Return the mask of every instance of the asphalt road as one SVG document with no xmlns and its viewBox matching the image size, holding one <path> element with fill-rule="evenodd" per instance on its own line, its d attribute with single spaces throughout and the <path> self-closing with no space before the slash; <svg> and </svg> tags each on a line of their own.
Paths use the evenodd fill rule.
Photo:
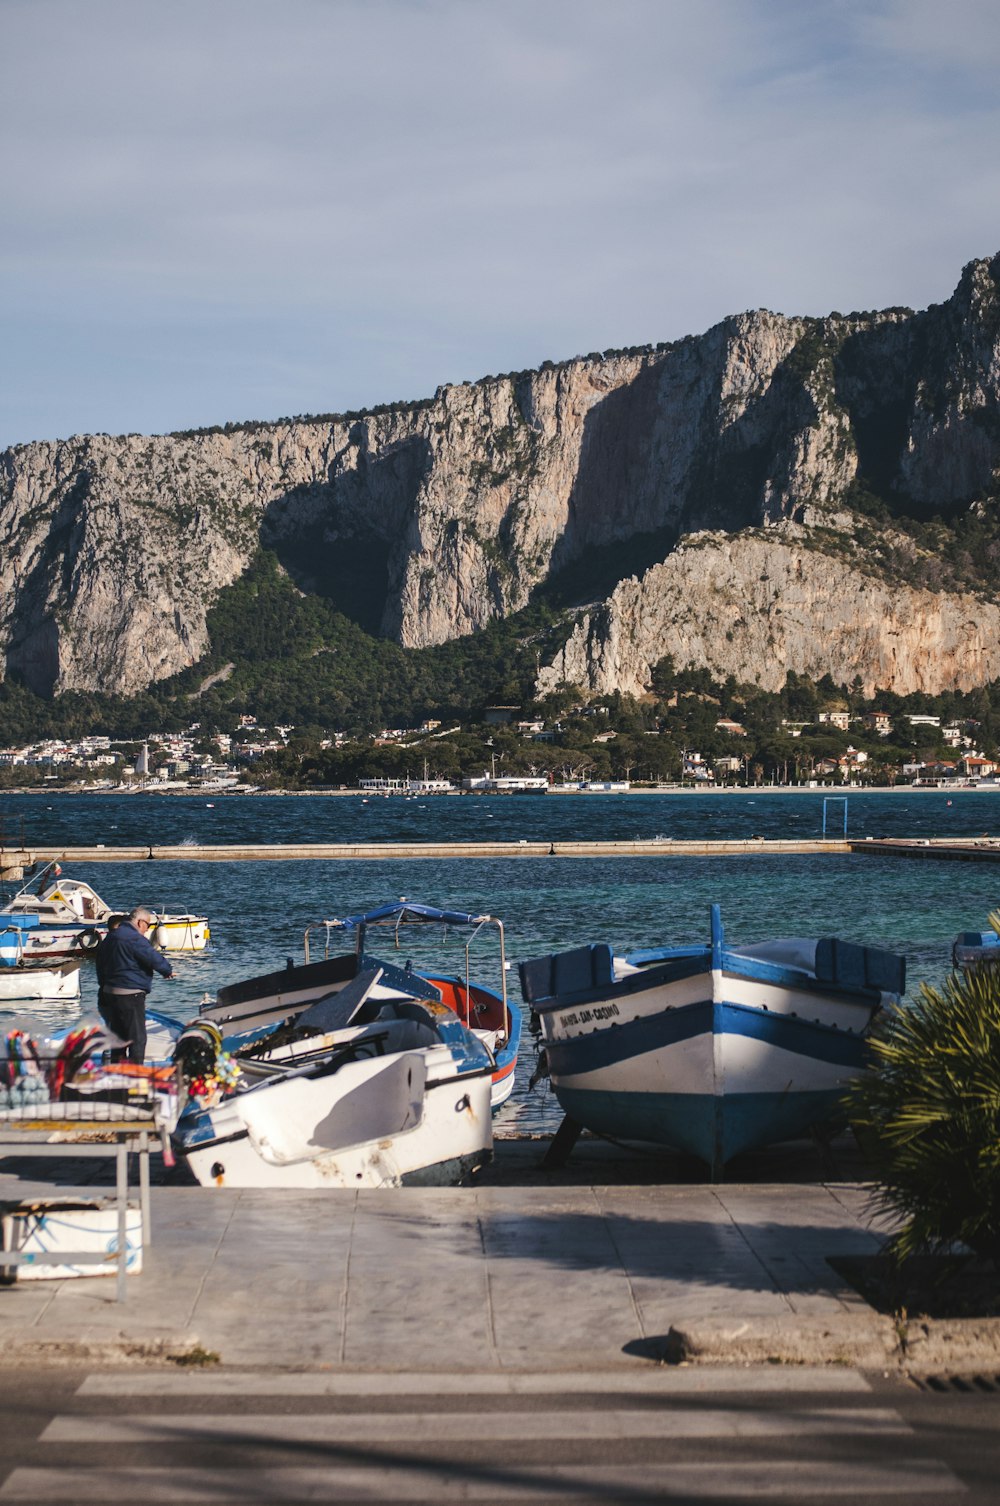
<svg viewBox="0 0 1000 1506">
<path fill-rule="evenodd" d="M 682 1366 L 564 1375 L 268 1373 L 207 1367 L 196 1369 L 0 1369 L 0 1502 L 141 1503 L 359 1501 L 693 1501 L 719 1504 L 744 1499 L 865 1504 L 887 1499 L 994 1506 L 1000 1496 L 1000 1375 L 932 1389 L 895 1378 L 846 1370 L 785 1367 L 721 1371 Z"/>
</svg>

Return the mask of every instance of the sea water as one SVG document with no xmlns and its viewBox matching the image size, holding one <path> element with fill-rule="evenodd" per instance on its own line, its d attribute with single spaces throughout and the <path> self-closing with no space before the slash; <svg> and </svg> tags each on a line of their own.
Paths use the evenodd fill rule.
<svg viewBox="0 0 1000 1506">
<path fill-rule="evenodd" d="M 51 849 L 63 845 L 190 845 L 193 859 L 73 865 L 71 876 L 87 880 L 113 907 L 190 911 L 208 916 L 213 940 L 208 952 L 173 957 L 177 982 L 155 981 L 150 1005 L 186 1020 L 224 984 L 302 960 L 305 930 L 311 926 L 313 957 L 325 941 L 321 921 L 402 899 L 497 916 L 504 921 L 511 993 L 517 1001 L 516 960 L 597 940 L 620 948 L 706 941 L 711 903 L 720 903 L 727 938 L 737 943 L 793 935 L 832 935 L 898 950 L 906 956 L 910 997 L 922 982 L 939 985 L 950 969 L 951 944 L 959 930 L 985 928 L 987 914 L 1000 903 L 1000 871 L 991 863 L 836 854 L 794 855 L 449 858 L 204 862 L 194 859 L 201 844 L 329 842 L 630 840 L 634 838 L 820 837 L 825 791 L 752 791 L 724 794 L 382 798 L 303 796 L 30 795 L 5 797 L 0 808 L 5 838 Z M 851 792 L 847 796 L 848 835 L 969 836 L 1000 831 L 1000 791 Z M 535 1045 L 525 1037 L 513 1097 L 498 1120 L 498 1131 L 544 1132 L 558 1123 L 558 1105 L 544 1090 L 528 1090 Z M 372 950 L 391 959 L 463 971 L 465 935 L 456 931 L 443 938 L 433 929 L 402 935 L 397 955 L 390 931 L 379 935 Z M 8 1006 L 0 1011 L 0 1030 L 22 1024 L 37 1034 L 79 1018 L 96 1018 L 96 984 L 90 963 L 83 964 L 80 1004 Z M 495 988 L 500 978 L 497 948 L 484 931 L 472 953 L 472 976 Z M 841 835 L 844 811 L 830 803 L 826 813 L 828 835 Z"/>
</svg>

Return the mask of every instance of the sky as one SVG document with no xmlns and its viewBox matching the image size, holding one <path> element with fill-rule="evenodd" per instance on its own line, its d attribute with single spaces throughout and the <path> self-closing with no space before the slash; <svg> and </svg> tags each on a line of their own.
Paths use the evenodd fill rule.
<svg viewBox="0 0 1000 1506">
<path fill-rule="evenodd" d="M 0 447 L 79 433 L 156 433 L 250 419 L 339 411 L 432 395 L 436 387 L 615 347 L 677 339 L 751 307 L 809 315 L 945 301 L 968 261 L 1000 252 L 1000 7 L 995 0 L 69 0 L 0 0 Z"/>
</svg>

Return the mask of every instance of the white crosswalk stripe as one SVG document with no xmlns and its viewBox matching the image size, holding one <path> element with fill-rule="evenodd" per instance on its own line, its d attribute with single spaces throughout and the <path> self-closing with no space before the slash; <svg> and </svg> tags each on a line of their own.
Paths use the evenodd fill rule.
<svg viewBox="0 0 1000 1506">
<path fill-rule="evenodd" d="M 466 1442 L 476 1421 L 466 1413 L 437 1411 L 365 1414 L 360 1427 L 357 1414 L 288 1416 L 243 1414 L 198 1416 L 188 1414 L 124 1416 L 109 1419 L 68 1416 L 55 1419 L 42 1433 L 44 1443 L 91 1442 L 100 1444 L 174 1442 L 189 1438 L 207 1442 L 250 1440 L 297 1443 L 339 1443 L 356 1439 L 362 1427 L 367 1442 Z M 494 1412 L 489 1417 L 488 1438 L 494 1442 L 594 1439 L 595 1433 L 602 1439 L 763 1437 L 900 1434 L 912 1431 L 892 1408 L 826 1409 L 763 1413 L 721 1408 L 679 1412 L 660 1408 L 635 1410 Z"/>
<path fill-rule="evenodd" d="M 827 1395 L 869 1393 L 872 1387 L 859 1371 L 826 1367 L 665 1366 L 656 1368 L 590 1372 L 425 1372 L 367 1373 L 362 1371 L 322 1372 L 231 1371 L 215 1369 L 94 1373 L 80 1385 L 79 1394 L 86 1397 L 167 1397 L 208 1394 L 214 1396 L 526 1396 L 598 1394 L 605 1395 L 676 1395 L 731 1392 L 744 1394 L 821 1392 Z"/>
<path fill-rule="evenodd" d="M 195 1469 L 180 1467 L 153 1469 L 16 1469 L 0 1491 L 1 1501 L 105 1503 L 116 1500 L 141 1500 L 145 1506 L 172 1506 L 176 1503 L 293 1502 L 352 1500 L 396 1502 L 565 1499 L 574 1485 L 591 1500 L 595 1493 L 614 1501 L 643 1493 L 665 1499 L 784 1497 L 803 1499 L 812 1493 L 869 1499 L 876 1495 L 916 1496 L 926 1494 L 936 1498 L 965 1488 L 941 1463 L 916 1460 L 904 1466 L 880 1467 L 839 1459 L 835 1461 L 722 1462 L 587 1466 L 574 1465 L 487 1467 L 348 1465 L 325 1468 Z"/>
<path fill-rule="evenodd" d="M 928 1457 L 900 1412 L 874 1398 L 866 1378 L 853 1371 L 677 1368 L 573 1375 L 480 1373 L 474 1375 L 226 1372 L 98 1372 L 83 1379 L 73 1407 L 52 1418 L 0 1485 L 0 1503 L 141 1501 L 144 1506 L 200 1506 L 323 1501 L 417 1503 L 607 1500 L 710 1500 L 847 1498 L 943 1501 L 966 1489 L 944 1462 Z M 234 1410 L 244 1400 L 254 1411 Z"/>
</svg>

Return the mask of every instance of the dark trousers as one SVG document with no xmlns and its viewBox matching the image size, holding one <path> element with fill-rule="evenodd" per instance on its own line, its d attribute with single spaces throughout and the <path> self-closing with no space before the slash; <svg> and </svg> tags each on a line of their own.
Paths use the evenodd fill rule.
<svg viewBox="0 0 1000 1506">
<path fill-rule="evenodd" d="M 143 991 L 127 994 L 110 993 L 101 988 L 98 998 L 98 1010 L 103 1021 L 116 1036 L 129 1043 L 126 1049 L 115 1049 L 110 1052 L 111 1062 L 127 1060 L 141 1064 L 144 1059 L 147 1036 L 145 1009 L 147 996 Z"/>
</svg>

